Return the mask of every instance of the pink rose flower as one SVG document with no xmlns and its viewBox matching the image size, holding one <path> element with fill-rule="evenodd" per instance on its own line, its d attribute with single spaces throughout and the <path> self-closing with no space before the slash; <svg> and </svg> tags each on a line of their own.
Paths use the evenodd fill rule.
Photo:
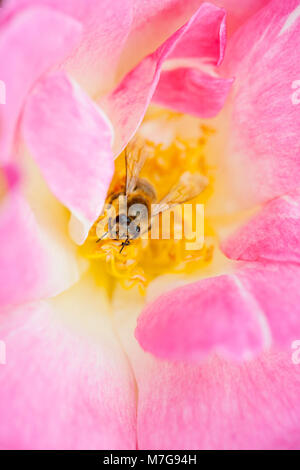
<svg viewBox="0 0 300 470">
<path fill-rule="evenodd" d="M 5 99 L 0 101 L 0 340 L 6 349 L 6 364 L 0 364 L 0 448 L 9 449 L 300 449 L 300 366 L 293 360 L 293 347 L 300 338 L 300 194 L 299 190 L 300 14 L 299 0 L 222 0 L 211 3 L 194 0 L 6 0 L 0 11 L 0 78 Z M 199 122 L 216 130 L 207 140 L 205 161 L 215 168 L 212 194 L 205 207 L 207 219 L 214 229 L 215 250 L 210 263 L 194 275 L 159 275 L 150 283 L 145 299 L 134 289 L 126 291 L 117 285 L 112 291 L 104 269 L 96 275 L 78 251 L 100 215 L 114 171 L 114 160 L 138 132 L 146 132 L 144 117 L 151 103 L 178 113 L 164 131 L 161 120 L 150 119 L 153 140 L 176 134 L 173 126 L 188 115 L 188 128 Z"/>
</svg>

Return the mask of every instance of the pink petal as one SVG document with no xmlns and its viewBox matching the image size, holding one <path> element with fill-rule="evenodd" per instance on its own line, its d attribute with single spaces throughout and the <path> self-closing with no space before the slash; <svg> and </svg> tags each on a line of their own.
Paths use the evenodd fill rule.
<svg viewBox="0 0 300 470">
<path fill-rule="evenodd" d="M 177 36 L 181 34 L 180 30 L 151 55 L 146 58 L 135 68 L 130 72 L 113 92 L 99 101 L 100 106 L 104 109 L 114 126 L 116 133 L 114 146 L 116 155 L 118 155 L 132 137 L 143 118 L 159 79 L 160 70 L 163 60 L 171 48 Z"/>
<path fill-rule="evenodd" d="M 175 33 L 153 53 L 140 62 L 123 80 L 120 84 L 112 93 L 101 99 L 99 103 L 106 112 L 117 130 L 117 136 L 115 142 L 115 150 L 118 154 L 134 134 L 142 119 L 159 82 L 162 66 L 167 57 L 171 56 L 172 52 L 176 53 L 176 47 L 180 47 L 181 39 L 187 46 L 189 31 L 194 39 L 196 26 L 204 28 L 204 35 L 207 30 L 207 24 L 201 20 L 207 20 L 207 4 L 201 6 L 194 16 L 181 28 Z M 203 88 L 209 80 L 193 69 L 194 76 L 185 82 L 189 89 L 185 89 L 187 96 L 183 107 L 189 106 L 189 103 L 203 95 Z M 217 91 L 218 98 L 210 100 L 214 106 L 221 101 L 223 105 L 227 94 L 229 85 L 227 81 L 224 87 L 219 84 L 210 85 L 210 92 Z M 219 61 L 222 55 L 222 47 L 219 41 L 217 49 L 215 44 L 216 36 L 211 48 L 206 45 L 199 52 L 207 54 L 209 48 L 209 57 L 214 56 L 214 60 Z M 222 42 L 225 37 L 220 31 L 223 27 L 224 14 L 220 15 L 220 10 L 214 7 L 211 15 L 217 17 L 216 22 L 219 28 L 214 27 L 218 40 Z M 176 95 L 171 102 L 174 109 L 180 100 L 175 88 L 172 92 Z M 186 54 L 195 55 L 195 47 L 188 50 L 186 46 Z M 160 99 L 168 100 L 167 97 L 159 95 Z M 202 34 L 198 33 L 197 38 L 202 38 Z M 210 112 L 205 108 L 206 115 Z M 199 55 L 199 59 L 206 59 Z M 198 103 L 200 109 L 202 103 Z M 222 99 L 219 98 L 223 92 Z M 181 49 L 177 49 L 179 54 Z M 182 86 L 186 85 L 183 81 Z M 195 94 L 195 88 L 198 95 Z M 201 89 L 197 90 L 200 85 Z"/>
<path fill-rule="evenodd" d="M 132 365 L 138 388 L 138 449 L 166 450 L 189 449 L 289 449 L 300 449 L 300 415 L 299 392 L 300 381 L 299 368 L 299 352 L 290 345 L 285 353 L 273 351 L 265 353 L 254 359 L 240 363 L 212 355 L 197 363 L 174 361 L 162 361 L 143 351 L 137 342 L 131 339 L 140 307 L 134 304 L 133 295 L 127 294 L 125 305 L 117 291 L 114 300 L 115 321 L 118 326 L 118 332 Z"/>
<path fill-rule="evenodd" d="M 81 312 L 85 318 L 85 324 L 92 321 L 93 335 L 85 332 L 86 327 L 70 326 L 64 318 L 65 311 L 57 311 L 46 304 L 26 305 L 15 311 L 11 311 L 5 322 L 0 325 L 0 336 L 6 347 L 6 364 L 0 366 L 0 448 L 8 449 L 134 449 L 136 440 L 135 429 L 135 398 L 134 383 L 125 357 L 114 334 L 108 317 L 100 322 L 101 311 L 97 311 L 97 304 L 92 307 L 89 300 L 85 303 L 86 309 Z M 72 307 L 75 312 L 78 305 L 73 303 Z M 72 298 L 69 302 L 71 308 Z"/>
<path fill-rule="evenodd" d="M 246 261 L 260 261 L 260 263 L 248 263 L 246 268 L 239 272 L 240 281 L 259 304 L 266 316 L 274 341 L 281 345 L 290 345 L 293 340 L 300 336 L 299 286 L 299 261 L 300 257 L 299 244 L 300 214 L 299 204 L 300 200 L 299 191 L 276 199 L 270 202 L 251 220 L 223 243 L 222 247 L 226 255 L 231 258 Z"/>
<path fill-rule="evenodd" d="M 213 75 L 210 69 L 210 73 L 201 71 L 204 64 L 218 66 L 222 61 L 225 53 L 226 37 L 225 11 L 208 3 L 203 3 L 201 7 L 189 22 L 189 26 L 169 55 L 166 64 L 166 70 L 162 70 L 160 79 L 152 100 L 158 104 L 181 112 L 207 118 L 217 115 L 222 108 L 233 83 L 233 79 L 226 79 Z"/>
<path fill-rule="evenodd" d="M 156 49 L 169 37 L 189 20 L 203 2 L 202 0 L 148 0 L 144 3 L 139 0 L 133 0 L 133 21 L 131 31 L 122 56 L 122 68 L 127 72 L 137 64 L 142 58 L 151 53 Z"/>
<path fill-rule="evenodd" d="M 144 349 L 159 357 L 174 360 L 194 360 L 204 357 L 212 351 L 217 351 L 231 358 L 239 359 L 251 357 L 263 349 L 268 342 L 268 332 L 265 327 L 263 316 L 255 301 L 235 276 L 231 275 L 223 275 L 218 277 L 205 279 L 168 292 L 146 307 L 139 318 L 135 336 Z"/>
<path fill-rule="evenodd" d="M 222 243 L 222 249 L 228 257 L 236 260 L 257 261 L 265 260 L 282 262 L 299 263 L 300 259 L 300 244 L 299 240 L 300 226 L 300 191 L 293 193 L 275 199 L 266 204 L 257 215 L 225 241 Z"/>
<path fill-rule="evenodd" d="M 294 365 L 291 359 L 292 351 L 286 354 L 268 353 L 250 362 L 242 364 L 227 362 L 217 357 L 212 357 L 200 365 L 192 365 L 188 363 L 174 363 L 158 361 L 148 356 L 135 357 L 135 370 L 139 391 L 138 424 L 138 449 L 168 450 L 225 449 L 300 449 L 300 411 L 299 394 L 300 382 L 299 365 Z"/>
<path fill-rule="evenodd" d="M 293 341 L 300 338 L 300 297 L 299 286 L 300 266 L 295 264 L 275 263 L 268 262 L 254 263 L 249 262 L 240 266 L 234 274 L 205 279 L 168 292 L 146 307 L 139 318 L 135 336 L 143 348 L 158 357 L 174 360 L 192 360 L 206 356 L 211 351 L 221 352 L 224 357 L 240 359 L 253 356 L 266 347 L 271 342 L 282 348 L 290 347 Z"/>
<path fill-rule="evenodd" d="M 120 55 L 129 33 L 132 20 L 132 13 L 131 0 L 58 0 L 9 0 L 8 4 L 13 10 L 32 5 L 45 5 L 71 16 L 82 23 L 83 27 L 83 34 L 81 42 L 77 49 L 67 61 L 65 65 L 67 71 L 89 94 L 94 96 L 104 89 L 111 88 L 113 84 Z"/>
<path fill-rule="evenodd" d="M 17 304 L 48 296 L 56 295 L 67 288 L 78 280 L 79 274 L 76 261 L 71 254 L 55 243 L 53 239 L 38 227 L 35 217 L 27 204 L 16 189 L 6 197 L 0 208 L 0 305 Z"/>
<path fill-rule="evenodd" d="M 239 27 L 245 22 L 255 13 L 260 9 L 266 5 L 270 0 L 243 0 L 242 2 L 239 0 L 215 0 L 212 2 L 221 7 L 222 7 L 226 10 L 228 19 L 228 34 L 230 35 Z"/>
<path fill-rule="evenodd" d="M 275 263 L 266 262 L 268 263 L 249 263 L 242 269 L 238 273 L 239 280 L 250 297 L 254 299 L 266 318 L 266 322 L 270 331 L 273 343 L 281 347 L 287 348 L 291 347 L 292 342 L 300 338 L 300 293 L 299 288 L 300 266 L 295 264 Z"/>
<path fill-rule="evenodd" d="M 200 0 L 149 0 L 141 2 L 140 0 L 133 0 L 133 21 L 129 37 L 126 43 L 122 58 L 121 69 L 126 73 L 133 67 L 143 58 L 152 52 L 187 21 L 192 16 L 202 3 L 209 4 Z M 266 4 L 268 0 L 226 0 L 216 0 L 211 2 L 227 11 L 229 35 L 235 30 L 253 14 L 260 8 Z"/>
<path fill-rule="evenodd" d="M 7 161 L 11 155 L 16 126 L 27 94 L 37 79 L 55 64 L 59 64 L 72 50 L 78 42 L 81 30 L 80 24 L 71 18 L 47 8 L 33 8 L 14 16 L 1 25 L 0 49 L 1 79 L 5 84 L 6 90 L 6 105 L 0 105 L 0 125 L 1 129 L 0 152 L 1 161 Z"/>
<path fill-rule="evenodd" d="M 298 95 L 299 91 L 300 62 L 298 53 L 300 45 L 300 27 L 299 2 L 292 0 L 285 2 L 275 0 L 270 3 L 239 30 L 231 40 L 227 53 L 228 61 L 225 65 L 225 72 L 236 76 L 232 107 L 232 114 L 229 133 L 230 145 L 225 163 L 225 173 L 231 177 L 231 184 L 239 205 L 248 207 L 297 188 L 299 184 L 300 173 L 299 154 L 300 150 L 299 133 L 300 116 Z"/>
<path fill-rule="evenodd" d="M 198 10 L 189 21 L 189 25 L 169 55 L 167 59 L 191 59 L 202 60 L 207 64 L 220 65 L 224 57 L 226 42 L 226 11 L 213 5 L 213 4 L 204 2 Z"/>
<path fill-rule="evenodd" d="M 167 107 L 176 111 L 193 115 L 197 117 L 208 118 L 216 116 L 222 108 L 234 80 L 215 77 L 205 73 L 196 67 L 191 68 L 181 67 L 168 71 L 163 71 L 157 88 L 153 97 L 153 100 L 156 104 Z"/>
<path fill-rule="evenodd" d="M 80 88 L 62 73 L 58 73 L 50 76 L 41 81 L 29 98 L 24 112 L 23 129 L 25 140 L 34 158 L 54 195 L 76 215 L 84 225 L 87 232 L 102 210 L 107 191 L 114 169 L 111 149 L 112 137 L 112 131 L 111 126 L 104 115 Z"/>
<path fill-rule="evenodd" d="M 20 182 L 21 177 L 20 174 L 19 168 L 13 163 L 8 163 L 0 168 L 0 189 L 2 183 L 4 186 L 4 193 L 8 192 L 13 189 L 17 187 Z"/>
</svg>

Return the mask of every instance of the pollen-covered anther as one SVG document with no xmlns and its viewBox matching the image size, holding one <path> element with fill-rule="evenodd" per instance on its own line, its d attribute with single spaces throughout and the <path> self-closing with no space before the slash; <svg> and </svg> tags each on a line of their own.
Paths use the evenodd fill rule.
<svg viewBox="0 0 300 470">
<path fill-rule="evenodd" d="M 211 192 L 211 178 L 205 162 L 204 151 L 207 138 L 212 130 L 202 127 L 198 139 L 176 136 L 168 145 L 138 136 L 116 160 L 114 177 L 111 182 L 106 201 L 106 208 L 92 228 L 83 249 L 84 255 L 94 263 L 103 263 L 106 267 L 107 272 L 125 288 L 130 288 L 137 284 L 142 291 L 153 278 L 166 273 L 193 272 L 208 264 L 213 257 L 213 246 L 205 241 L 205 235 L 210 234 L 209 226 L 205 228 L 204 205 Z M 162 205 L 169 205 L 169 211 Z"/>
</svg>

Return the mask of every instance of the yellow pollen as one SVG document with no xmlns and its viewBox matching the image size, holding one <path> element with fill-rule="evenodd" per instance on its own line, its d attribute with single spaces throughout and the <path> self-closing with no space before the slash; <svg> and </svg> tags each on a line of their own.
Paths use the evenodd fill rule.
<svg viewBox="0 0 300 470">
<path fill-rule="evenodd" d="M 149 234 L 148 240 L 139 238 L 133 241 L 120 252 L 121 240 L 99 240 L 97 233 L 97 227 L 103 216 L 102 214 L 93 226 L 85 243 L 81 249 L 81 253 L 91 261 L 94 272 L 100 273 L 105 269 L 110 275 L 112 280 L 116 280 L 125 288 L 130 288 L 137 285 L 143 294 L 149 282 L 159 275 L 170 273 L 192 273 L 206 266 L 212 260 L 214 247 L 211 241 L 214 235 L 206 220 L 203 228 L 204 236 L 204 242 L 199 249 L 188 250 L 185 244 L 195 242 L 195 239 L 187 239 L 183 232 L 181 239 L 176 239 L 174 228 L 171 223 L 170 239 L 152 239 Z M 208 178 L 209 183 L 205 190 L 196 198 L 187 202 L 193 205 L 192 215 L 195 214 L 196 204 L 204 205 L 211 195 L 213 183 L 212 169 L 208 167 L 205 161 L 205 145 L 212 130 L 202 125 L 197 138 L 186 138 L 176 135 L 170 144 L 155 143 L 147 138 L 144 143 L 150 151 L 140 175 L 154 187 L 158 201 L 177 183 L 181 175 L 188 171 L 192 173 L 200 173 Z M 125 155 L 123 151 L 115 161 L 115 173 L 109 189 L 108 194 L 117 193 L 124 187 L 125 177 Z M 186 220 L 186 215 L 182 223 L 194 226 L 193 220 Z M 168 113 L 170 121 L 177 117 L 174 113 Z M 161 214 L 156 218 L 161 220 Z"/>
</svg>

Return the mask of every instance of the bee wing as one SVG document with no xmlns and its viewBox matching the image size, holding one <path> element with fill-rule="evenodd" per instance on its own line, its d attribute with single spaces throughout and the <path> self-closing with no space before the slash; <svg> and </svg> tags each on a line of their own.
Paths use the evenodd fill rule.
<svg viewBox="0 0 300 470">
<path fill-rule="evenodd" d="M 144 143 L 137 138 L 127 146 L 125 152 L 126 176 L 126 194 L 130 194 L 134 189 L 136 185 L 138 177 L 147 157 L 148 153 L 147 149 Z"/>
<path fill-rule="evenodd" d="M 184 203 L 192 199 L 197 196 L 205 189 L 208 184 L 208 180 L 205 176 L 198 174 L 192 174 L 186 171 L 181 177 L 177 184 L 173 187 L 170 191 L 159 203 L 154 206 L 151 214 L 151 218 L 152 218 L 176 205 Z"/>
</svg>

